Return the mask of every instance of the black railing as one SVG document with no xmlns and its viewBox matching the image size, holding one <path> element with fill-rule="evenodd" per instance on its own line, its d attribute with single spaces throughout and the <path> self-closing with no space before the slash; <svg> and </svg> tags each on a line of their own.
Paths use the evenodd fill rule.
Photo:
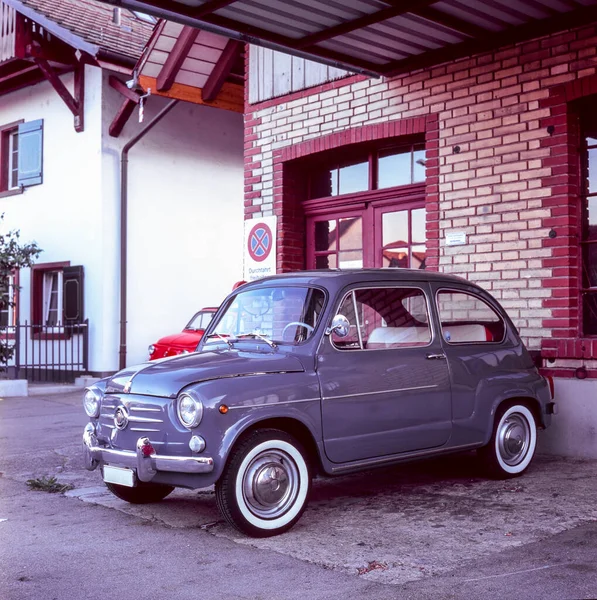
<svg viewBox="0 0 597 600">
<path fill-rule="evenodd" d="M 3 367 L 10 379 L 26 379 L 31 382 L 42 383 L 71 383 L 79 376 L 87 372 L 88 368 L 89 335 L 89 324 L 87 319 L 82 323 L 54 326 L 28 324 L 28 322 L 0 328 L 0 344 L 14 348 L 12 356 Z"/>
</svg>

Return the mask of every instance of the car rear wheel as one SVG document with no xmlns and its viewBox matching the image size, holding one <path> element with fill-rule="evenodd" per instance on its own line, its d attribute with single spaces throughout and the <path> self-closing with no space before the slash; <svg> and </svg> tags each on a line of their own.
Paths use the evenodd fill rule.
<svg viewBox="0 0 597 600">
<path fill-rule="evenodd" d="M 116 496 L 121 499 L 132 504 L 145 504 L 159 502 L 169 495 L 175 488 L 168 485 L 149 483 L 138 481 L 135 487 L 129 487 L 105 482 L 106 487 Z"/>
<path fill-rule="evenodd" d="M 518 476 L 525 472 L 534 457 L 537 439 L 537 426 L 535 418 L 531 410 L 523 404 L 514 404 L 501 409 L 496 416 L 493 432 L 490 443 L 479 451 L 480 457 L 490 475 L 495 478 L 504 479 Z"/>
<path fill-rule="evenodd" d="M 265 429 L 253 432 L 234 449 L 222 476 L 216 484 L 215 489 L 217 503 L 221 513 L 229 523 L 244 533 L 254 537 L 267 537 L 279 534 L 291 528 L 300 518 L 306 506 L 311 484 L 311 474 L 305 451 L 297 440 L 285 432 L 273 429 Z"/>
</svg>

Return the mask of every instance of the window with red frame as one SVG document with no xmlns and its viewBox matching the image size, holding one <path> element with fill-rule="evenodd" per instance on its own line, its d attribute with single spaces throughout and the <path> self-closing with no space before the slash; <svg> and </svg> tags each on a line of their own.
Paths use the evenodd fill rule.
<svg viewBox="0 0 597 600">
<path fill-rule="evenodd" d="M 582 268 L 581 290 L 582 302 L 582 333 L 586 336 L 597 336 L 597 121 L 594 116 L 592 119 L 585 119 L 583 123 L 582 158 L 583 173 L 582 202 L 581 254 Z"/>
<path fill-rule="evenodd" d="M 304 206 L 307 217 L 308 241 L 307 267 L 314 268 L 402 267 L 424 269 L 426 253 L 426 218 L 424 205 L 425 157 L 424 143 L 417 142 L 378 146 L 367 144 L 344 148 L 313 159 L 309 165 L 308 192 Z"/>
</svg>

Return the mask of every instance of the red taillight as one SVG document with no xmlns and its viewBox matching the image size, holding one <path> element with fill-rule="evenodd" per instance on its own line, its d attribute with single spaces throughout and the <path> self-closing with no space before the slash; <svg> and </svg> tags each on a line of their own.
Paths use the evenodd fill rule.
<svg viewBox="0 0 597 600">
<path fill-rule="evenodd" d="M 549 387 L 552 401 L 555 397 L 555 389 L 554 380 L 552 376 L 546 376 L 545 379 L 547 380 Z"/>
</svg>

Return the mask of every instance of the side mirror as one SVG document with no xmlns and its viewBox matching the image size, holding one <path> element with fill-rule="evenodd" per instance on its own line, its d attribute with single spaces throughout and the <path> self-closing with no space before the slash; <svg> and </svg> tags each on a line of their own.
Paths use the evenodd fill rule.
<svg viewBox="0 0 597 600">
<path fill-rule="evenodd" d="M 349 332 L 350 324 L 348 320 L 344 315 L 340 314 L 336 314 L 333 319 L 330 327 L 326 329 L 326 335 L 329 335 L 333 333 L 342 338 L 348 336 Z"/>
</svg>

